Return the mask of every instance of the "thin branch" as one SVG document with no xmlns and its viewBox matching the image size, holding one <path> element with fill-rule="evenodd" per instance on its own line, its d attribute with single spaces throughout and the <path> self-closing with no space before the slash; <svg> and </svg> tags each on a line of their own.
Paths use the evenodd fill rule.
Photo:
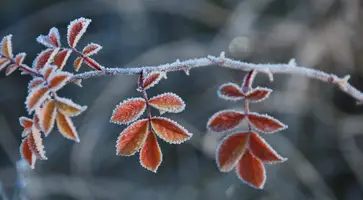
<svg viewBox="0 0 363 200">
<path fill-rule="evenodd" d="M 223 51 L 220 57 L 211 56 L 187 60 L 180 62 L 178 59 L 176 62 L 164 64 L 156 66 L 147 66 L 135 68 L 105 68 L 101 71 L 93 71 L 81 73 L 73 76 L 72 81 L 79 79 L 83 80 L 103 76 L 132 75 L 137 75 L 144 71 L 145 73 L 156 72 L 163 72 L 165 73 L 175 71 L 184 71 L 188 74 L 190 69 L 215 65 L 228 68 L 245 71 L 255 70 L 258 72 L 268 75 L 271 81 L 273 80 L 273 74 L 281 73 L 286 74 L 300 75 L 337 85 L 340 89 L 356 99 L 359 103 L 363 102 L 363 93 L 348 83 L 350 76 L 348 75 L 340 79 L 338 76 L 321 71 L 305 67 L 297 66 L 293 58 L 288 64 L 256 64 L 239 61 L 224 57 Z"/>
</svg>

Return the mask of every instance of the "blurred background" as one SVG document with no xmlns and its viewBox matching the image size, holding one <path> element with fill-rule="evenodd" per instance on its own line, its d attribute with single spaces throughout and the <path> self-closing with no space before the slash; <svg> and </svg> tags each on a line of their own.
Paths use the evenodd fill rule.
<svg viewBox="0 0 363 200">
<path fill-rule="evenodd" d="M 275 81 L 270 83 L 265 75 L 257 75 L 255 85 L 265 86 L 275 89 L 270 98 L 262 103 L 252 105 L 251 110 L 272 115 L 289 126 L 287 130 L 263 137 L 283 156 L 290 159 L 283 164 L 266 165 L 267 181 L 264 191 L 256 190 L 244 184 L 236 177 L 235 172 L 220 173 L 215 164 L 215 149 L 222 135 L 208 133 L 205 128 L 208 118 L 217 111 L 229 108 L 242 109 L 242 104 L 218 99 L 216 93 L 219 86 L 226 82 L 241 83 L 243 72 L 215 67 L 193 69 L 189 77 L 183 72 L 168 73 L 168 78 L 149 91 L 151 96 L 164 92 L 173 92 L 183 97 L 187 105 L 186 110 L 179 114 L 165 114 L 170 118 L 177 121 L 195 135 L 184 145 L 170 145 L 159 140 L 164 157 L 157 174 L 151 173 L 139 165 L 138 156 L 122 157 L 115 155 L 115 143 L 119 133 L 126 127 L 108 123 L 114 106 L 126 98 L 139 96 L 136 90 L 136 76 L 105 77 L 84 81 L 83 88 L 71 85 L 61 91 L 60 95 L 71 97 L 75 102 L 90 106 L 86 113 L 74 119 L 82 142 L 78 144 L 62 138 L 56 130 L 44 140 L 49 161 L 37 161 L 35 170 L 29 170 L 22 162 L 18 162 L 22 128 L 18 123 L 18 117 L 26 115 L 24 104 L 29 78 L 18 73 L 9 77 L 0 76 L 0 199 L 71 200 L 125 199 L 132 200 L 150 199 L 157 200 L 201 199 L 286 200 L 308 199 L 315 200 L 354 200 L 363 199 L 363 107 L 356 105 L 354 100 L 332 85 L 303 77 L 287 75 L 275 75 Z M 50 0 L 46 1 L 26 0 L 0 0 L 0 37 L 13 33 L 14 52 L 26 51 L 28 55 L 25 62 L 29 65 L 43 47 L 34 40 L 40 34 L 47 34 L 50 28 L 55 26 L 60 30 L 63 44 L 65 45 L 66 28 L 70 21 L 83 16 L 93 20 L 80 42 L 80 48 L 91 42 L 99 43 L 105 47 L 95 58 L 104 66 L 113 67 L 152 65 L 208 55 L 216 55 L 225 50 L 228 57 L 256 63 L 286 63 L 292 58 L 296 58 L 298 65 L 310 67 L 343 76 L 350 73 L 351 83 L 359 89 L 363 89 L 363 3 L 359 0 L 192 0 L 188 1 L 170 0 Z M 74 56 L 65 68 L 71 70 Z M 84 65 L 82 70 L 90 70 Z"/>
</svg>

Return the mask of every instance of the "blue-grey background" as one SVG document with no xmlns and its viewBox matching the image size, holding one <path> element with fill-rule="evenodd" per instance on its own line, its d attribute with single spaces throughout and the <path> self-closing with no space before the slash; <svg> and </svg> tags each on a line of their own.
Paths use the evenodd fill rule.
<svg viewBox="0 0 363 200">
<path fill-rule="evenodd" d="M 289 126 L 285 131 L 263 137 L 282 155 L 289 158 L 286 163 L 266 166 L 268 179 L 264 191 L 255 190 L 242 183 L 234 173 L 220 173 L 216 167 L 214 154 L 221 135 L 208 133 L 204 125 L 212 114 L 222 109 L 232 108 L 241 109 L 242 103 L 228 102 L 217 98 L 216 91 L 221 83 L 230 82 L 240 83 L 243 76 L 242 72 L 214 67 L 192 69 L 190 77 L 181 72 L 168 73 L 168 78 L 149 91 L 151 96 L 163 92 L 173 92 L 183 97 L 187 105 L 184 113 L 164 115 L 177 121 L 195 135 L 188 143 L 181 145 L 170 145 L 159 140 L 164 155 L 162 164 L 156 175 L 139 166 L 138 156 L 126 158 L 115 155 L 115 141 L 124 127 L 108 123 L 114 106 L 124 99 L 140 95 L 135 91 L 137 76 L 105 77 L 84 81 L 83 88 L 71 85 L 59 93 L 89 108 L 84 114 L 74 119 L 80 135 L 81 143 L 74 143 L 61 137 L 57 130 L 44 140 L 49 161 L 38 161 L 35 170 L 16 170 L 16 162 L 20 159 L 19 150 L 22 129 L 18 122 L 18 116 L 26 115 L 24 104 L 29 78 L 16 73 L 10 77 L 0 76 L 0 162 L 1 198 L 47 200 L 69 199 L 92 200 L 100 199 L 157 200 L 197 200 L 201 199 L 220 200 L 224 199 L 253 200 L 295 200 L 299 199 L 330 200 L 354 200 L 363 199 L 363 154 L 362 150 L 363 138 L 363 106 L 356 106 L 354 100 L 331 85 L 299 76 L 277 75 L 271 84 L 265 75 L 258 75 L 255 84 L 272 88 L 274 92 L 266 102 L 253 105 L 251 110 L 272 115 Z M 90 42 L 100 43 L 104 48 L 95 58 L 106 67 L 115 67 L 153 65 L 209 55 L 217 55 L 224 50 L 232 58 L 258 63 L 285 63 L 295 57 L 298 64 L 344 76 L 351 73 L 351 83 L 363 90 L 363 24 L 362 2 L 358 0 L 130 0 L 50 0 L 46 1 L 26 0 L 0 0 L 0 37 L 13 33 L 14 52 L 28 52 L 26 63 L 30 64 L 43 47 L 34 40 L 40 34 L 47 34 L 51 27 L 56 26 L 60 30 L 64 46 L 66 27 L 71 20 L 82 16 L 94 20 L 80 42 L 79 48 Z M 28 183 L 23 187 L 18 180 L 23 174 Z M 73 56 L 65 69 L 72 70 Z M 231 43 L 235 37 L 240 37 L 239 41 Z"/>
</svg>

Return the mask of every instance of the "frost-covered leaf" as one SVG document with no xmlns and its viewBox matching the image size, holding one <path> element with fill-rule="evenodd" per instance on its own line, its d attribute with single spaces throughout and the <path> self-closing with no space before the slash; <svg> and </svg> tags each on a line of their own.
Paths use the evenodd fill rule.
<svg viewBox="0 0 363 200">
<path fill-rule="evenodd" d="M 250 133 L 249 142 L 249 149 L 253 155 L 263 162 L 273 163 L 278 162 L 282 162 L 287 160 L 287 159 L 280 156 L 265 140 L 256 133 L 252 133 L 254 132 Z"/>
<path fill-rule="evenodd" d="M 167 112 L 176 113 L 182 112 L 185 108 L 185 104 L 183 100 L 177 95 L 173 93 L 165 93 L 156 96 L 150 99 L 149 100 L 149 104 L 155 108 L 160 110 L 161 113 Z"/>
<path fill-rule="evenodd" d="M 262 115 L 257 113 L 252 112 L 248 114 L 248 120 L 252 126 L 258 130 L 258 131 L 266 133 L 273 133 L 287 128 L 287 125 L 284 124 L 278 120 L 270 116 L 266 115 Z"/>
<path fill-rule="evenodd" d="M 207 128 L 215 132 L 222 132 L 234 129 L 235 128 L 240 124 L 245 117 L 245 115 L 243 112 L 231 110 L 223 110 L 214 114 L 209 120 L 207 124 Z"/>
<path fill-rule="evenodd" d="M 54 58 L 53 64 L 57 66 L 57 67 L 59 67 L 57 68 L 62 70 L 66 63 L 67 63 L 68 59 L 70 56 L 72 52 L 72 50 L 68 49 L 64 49 L 60 51 L 59 51 Z"/>
<path fill-rule="evenodd" d="M 127 124 L 137 119 L 142 115 L 145 110 L 146 106 L 146 101 L 142 98 L 132 98 L 124 101 L 119 104 L 113 111 L 110 121 L 111 122 L 118 124 Z"/>
<path fill-rule="evenodd" d="M 72 117 L 80 115 L 83 112 L 87 109 L 87 106 L 82 106 L 75 103 L 70 99 L 65 98 L 61 97 L 56 97 L 56 106 L 58 110 L 58 111 L 67 116 Z"/>
<path fill-rule="evenodd" d="M 246 150 L 244 154 L 238 163 L 236 167 L 236 171 L 237 175 L 242 181 L 255 188 L 259 189 L 263 189 L 266 179 L 266 174 L 265 169 L 261 161 L 259 160 L 254 156 L 247 150 Z"/>
<path fill-rule="evenodd" d="M 243 99 L 245 95 L 244 94 L 241 89 L 237 84 L 233 83 L 226 83 L 221 85 L 218 91 L 218 96 L 223 99 L 228 100 L 236 101 L 239 100 Z"/>
<path fill-rule="evenodd" d="M 59 32 L 57 28 L 53 27 L 54 28 L 51 28 L 48 34 L 49 35 L 42 35 L 38 36 L 36 40 L 41 44 L 42 44 L 47 47 L 52 48 L 60 47 L 61 45 L 60 40 L 60 36 Z"/>
<path fill-rule="evenodd" d="M 59 52 L 59 48 L 54 48 L 56 49 L 48 49 L 44 50 L 38 54 L 38 55 L 35 59 L 33 63 L 33 68 L 39 70 L 44 67 L 52 63 L 56 54 Z"/>
<path fill-rule="evenodd" d="M 145 90 L 150 88 L 154 86 L 158 83 L 159 83 L 162 78 L 161 74 L 159 73 L 151 73 L 147 75 L 144 79 L 143 83 L 143 87 Z"/>
<path fill-rule="evenodd" d="M 36 160 L 36 158 L 32 151 L 31 152 L 30 147 L 28 143 L 29 138 L 24 138 L 20 146 L 20 154 L 22 158 L 26 161 L 31 168 L 32 169 L 34 169 Z"/>
<path fill-rule="evenodd" d="M 149 130 L 149 126 L 148 119 L 142 119 L 135 122 L 130 125 L 120 133 L 120 135 L 117 140 L 116 145 L 116 153 L 117 155 L 130 156 L 136 153 L 141 147 L 144 143 L 147 136 L 147 134 Z"/>
<path fill-rule="evenodd" d="M 20 67 L 16 64 L 12 64 L 8 66 L 5 71 L 6 76 L 7 76 L 11 75 L 14 71 L 18 69 Z"/>
<path fill-rule="evenodd" d="M 162 153 L 156 137 L 154 133 L 150 130 L 149 132 L 143 146 L 142 146 L 139 157 L 141 165 L 147 169 L 156 173 L 158 168 L 160 165 L 162 161 Z"/>
<path fill-rule="evenodd" d="M 184 142 L 192 137 L 192 134 L 190 133 L 183 127 L 176 122 L 164 117 L 153 117 L 151 120 L 151 125 L 156 134 L 165 141 L 172 144 L 179 144 Z"/>
<path fill-rule="evenodd" d="M 5 58 L 0 58 L 0 72 L 2 70 L 10 64 L 11 62 L 9 59 Z"/>
<path fill-rule="evenodd" d="M 19 121 L 20 125 L 24 128 L 31 128 L 33 124 L 33 120 L 29 118 L 22 116 L 23 117 L 19 117 Z"/>
<path fill-rule="evenodd" d="M 217 165 L 218 167 L 221 172 L 228 172 L 232 170 L 236 165 L 243 155 L 246 149 L 248 140 L 249 134 L 248 132 L 242 132 L 238 133 L 235 133 L 228 136 L 224 139 L 221 142 L 217 149 L 216 157 Z"/>
<path fill-rule="evenodd" d="M 74 62 L 74 69 L 77 73 L 78 72 L 84 60 L 85 59 L 81 57 L 77 57 Z"/>
<path fill-rule="evenodd" d="M 87 57 L 85 57 L 84 60 L 85 63 L 90 67 L 96 70 L 100 70 L 100 72 L 103 68 L 103 66 L 98 63 L 98 62 L 91 58 Z"/>
<path fill-rule="evenodd" d="M 73 140 L 76 142 L 80 142 L 79 137 L 75 127 L 70 117 L 66 116 L 60 112 L 57 112 L 57 117 L 56 119 L 57 123 L 57 127 L 59 131 L 64 137 L 68 139 Z"/>
<path fill-rule="evenodd" d="M 12 40 L 12 35 L 8 35 L 6 36 L 2 39 L 1 46 L 2 54 L 6 56 L 8 58 L 13 58 Z"/>
<path fill-rule="evenodd" d="M 87 57 L 97 54 L 102 48 L 103 47 L 98 44 L 94 43 L 91 43 L 89 44 L 83 49 L 82 53 L 83 53 L 85 57 Z"/>
<path fill-rule="evenodd" d="M 257 87 L 255 88 L 246 94 L 246 99 L 247 99 L 252 102 L 260 102 L 264 100 L 269 97 L 270 93 L 271 95 L 272 90 L 268 88 Z"/>
<path fill-rule="evenodd" d="M 24 53 L 20 53 L 15 56 L 15 64 L 20 65 L 18 66 L 22 65 L 23 62 L 26 56 L 26 53 L 22 52 Z"/>
<path fill-rule="evenodd" d="M 32 91 L 32 89 L 37 87 L 41 84 L 43 84 L 46 82 L 42 79 L 44 78 L 37 77 L 33 78 L 30 82 L 29 81 L 28 88 L 29 93 L 31 89 Z"/>
<path fill-rule="evenodd" d="M 43 131 L 45 135 L 49 135 L 49 134 L 52 130 L 54 126 L 55 121 L 57 112 L 56 103 L 57 102 L 53 99 L 50 100 L 44 103 L 42 110 L 39 116 L 40 124 L 40 126 Z"/>
<path fill-rule="evenodd" d="M 30 149 L 37 158 L 41 160 L 47 160 L 47 158 L 45 155 L 44 147 L 42 137 L 41 139 L 41 134 L 40 130 L 33 126 L 31 131 L 28 137 L 28 142 Z"/>
<path fill-rule="evenodd" d="M 30 91 L 27 97 L 25 102 L 28 112 L 32 112 L 35 108 L 41 105 L 48 96 L 49 92 L 50 92 L 47 86 L 41 85 L 37 87 Z"/>
<path fill-rule="evenodd" d="M 81 17 L 83 18 L 81 18 L 74 20 L 69 24 L 67 34 L 67 38 L 68 44 L 71 48 L 75 48 L 78 43 L 80 39 L 86 31 L 91 21 L 92 20 L 88 19 Z"/>
<path fill-rule="evenodd" d="M 48 81 L 49 76 L 57 69 L 56 66 L 52 65 L 48 65 L 44 67 L 40 70 L 40 72 L 43 76 L 44 79 Z"/>
<path fill-rule="evenodd" d="M 62 71 L 55 71 L 49 76 L 48 80 L 48 84 L 49 88 L 53 91 L 57 91 L 63 87 L 64 87 L 67 82 L 71 79 L 72 75 L 71 73 Z"/>
</svg>

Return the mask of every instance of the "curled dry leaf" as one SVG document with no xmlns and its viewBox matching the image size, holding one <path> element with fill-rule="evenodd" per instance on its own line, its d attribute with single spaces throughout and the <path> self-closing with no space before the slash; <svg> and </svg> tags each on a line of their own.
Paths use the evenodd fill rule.
<svg viewBox="0 0 363 200">
<path fill-rule="evenodd" d="M 82 106 L 75 103 L 70 99 L 65 98 L 61 97 L 56 97 L 56 106 L 58 110 L 58 111 L 67 116 L 72 117 L 80 115 L 83 112 L 87 109 L 87 106 Z"/>
<path fill-rule="evenodd" d="M 18 69 L 20 67 L 16 64 L 12 64 L 7 67 L 5 72 L 6 76 L 7 76 L 11 75 L 14 71 Z"/>
<path fill-rule="evenodd" d="M 259 131 L 265 133 L 273 133 L 287 128 L 287 125 L 284 124 L 278 120 L 270 116 L 266 115 L 262 115 L 257 113 L 252 112 L 248 114 L 248 120 L 251 125 Z"/>
<path fill-rule="evenodd" d="M 233 83 L 226 83 L 221 85 L 218 91 L 218 96 L 223 99 L 228 100 L 236 101 L 239 100 L 243 99 L 245 95 L 244 94 L 241 89 L 237 84 Z"/>
<path fill-rule="evenodd" d="M 131 98 L 120 103 L 113 111 L 110 121 L 111 122 L 118 124 L 127 124 L 134 121 L 140 117 L 142 115 L 146 108 L 146 103 L 144 99 L 142 98 Z"/>
<path fill-rule="evenodd" d="M 49 35 L 42 35 L 38 36 L 36 40 L 41 44 L 49 48 L 53 48 L 60 47 L 61 45 L 60 40 L 60 36 L 59 32 L 57 28 L 53 27 L 54 28 L 51 28 L 48 34 Z"/>
<path fill-rule="evenodd" d="M 64 49 L 60 51 L 59 51 L 54 58 L 53 64 L 57 66 L 57 67 L 59 67 L 57 68 L 62 70 L 65 65 L 67 62 L 72 52 L 72 50 L 70 49 Z"/>
<path fill-rule="evenodd" d="M 21 65 L 22 65 L 24 60 L 26 56 L 26 53 L 22 52 L 24 53 L 20 53 L 16 55 L 15 60 L 15 64 L 20 66 Z"/>
<path fill-rule="evenodd" d="M 246 150 L 236 167 L 236 171 L 237 175 L 242 181 L 255 188 L 259 189 L 263 189 L 266 179 L 265 169 L 262 162 L 259 160 L 248 151 L 250 150 Z"/>
<path fill-rule="evenodd" d="M 34 126 L 33 126 L 31 131 L 28 137 L 28 142 L 30 149 L 37 158 L 41 160 L 47 160 L 47 158 L 45 155 L 44 147 L 43 142 L 41 137 L 41 133 L 39 129 L 38 129 Z"/>
<path fill-rule="evenodd" d="M 55 121 L 57 113 L 56 102 L 54 99 L 52 99 L 44 103 L 42 110 L 39 116 L 40 124 L 40 126 L 46 136 L 51 132 L 54 126 Z"/>
<path fill-rule="evenodd" d="M 156 173 L 158 168 L 160 165 L 162 161 L 162 153 L 156 137 L 154 133 L 150 130 L 149 132 L 142 148 L 141 149 L 139 157 L 141 165 L 147 169 Z"/>
<path fill-rule="evenodd" d="M 71 22 L 68 27 L 67 36 L 68 45 L 72 48 L 75 48 L 78 43 L 80 39 L 86 31 L 91 21 L 92 20 L 88 19 L 82 17 Z"/>
<path fill-rule="evenodd" d="M 76 142 L 78 142 L 80 141 L 75 126 L 74 127 L 72 120 L 71 121 L 70 117 L 66 116 L 60 112 L 57 112 L 57 116 L 56 120 L 57 122 L 57 126 L 59 131 L 64 137 L 68 139 L 73 140 Z"/>
<path fill-rule="evenodd" d="M 192 134 L 190 133 L 183 127 L 174 121 L 171 120 L 167 118 L 159 117 L 153 117 L 151 120 L 151 125 L 154 131 L 160 138 L 169 143 L 174 144 L 179 144 L 184 142 L 192 137 Z"/>
<path fill-rule="evenodd" d="M 35 59 L 33 63 L 33 68 L 39 70 L 44 67 L 48 65 L 52 62 L 53 62 L 55 55 L 58 53 L 59 49 L 60 48 L 56 48 L 54 49 L 48 49 L 44 50 L 38 54 L 38 55 Z"/>
<path fill-rule="evenodd" d="M 85 57 L 84 60 L 85 63 L 90 67 L 96 70 L 100 70 L 100 72 L 103 68 L 103 66 L 101 65 L 93 59 L 88 57 Z"/>
<path fill-rule="evenodd" d="M 256 133 L 251 132 L 250 135 L 249 140 L 249 144 L 248 142 L 250 152 L 260 160 L 263 162 L 273 163 L 278 162 L 282 162 L 287 160 L 287 159 L 282 157 L 261 137 Z"/>
<path fill-rule="evenodd" d="M 82 52 L 85 57 L 87 57 L 97 54 L 102 48 L 103 47 L 98 44 L 94 43 L 91 43 L 89 44 L 84 48 Z"/>
<path fill-rule="evenodd" d="M 269 97 L 270 93 L 271 95 L 272 90 L 268 88 L 257 87 L 255 88 L 246 94 L 246 99 L 247 99 L 252 102 L 260 102 L 264 100 Z"/>
<path fill-rule="evenodd" d="M 67 82 L 71 79 L 72 75 L 71 73 L 62 71 L 56 71 L 52 73 L 51 74 L 48 79 L 48 84 L 49 88 L 53 91 L 57 91 L 63 87 L 64 87 Z"/>
<path fill-rule="evenodd" d="M 218 148 L 217 149 L 216 157 L 217 165 L 218 167 L 221 172 L 228 172 L 232 170 L 236 165 L 241 158 L 245 151 L 248 143 L 249 133 L 247 132 L 242 132 L 240 133 L 235 133 L 228 136 L 224 139 L 221 142 Z"/>
<path fill-rule="evenodd" d="M 159 73 L 151 73 L 147 75 L 144 79 L 143 83 L 143 87 L 145 90 L 150 88 L 156 85 L 162 78 L 161 74 Z"/>
<path fill-rule="evenodd" d="M 185 108 L 185 104 L 183 100 L 177 95 L 173 93 L 163 93 L 165 94 L 161 94 L 154 97 L 149 100 L 149 104 L 155 108 L 160 110 L 161 113 L 167 112 L 176 113 L 182 112 Z"/>
<path fill-rule="evenodd" d="M 209 120 L 207 124 L 207 128 L 212 131 L 217 132 L 222 132 L 234 129 L 235 128 L 240 124 L 245 117 L 245 114 L 242 112 L 231 110 L 223 110 L 214 114 Z"/>
<path fill-rule="evenodd" d="M 34 109 L 41 105 L 48 97 L 49 91 L 48 87 L 43 85 L 39 85 L 39 86 L 31 90 L 28 95 L 25 102 L 28 112 L 30 112 L 34 111 Z"/>
<path fill-rule="evenodd" d="M 13 58 L 13 54 L 12 43 L 12 36 L 11 34 L 6 36 L 2 39 L 1 46 L 2 53 L 5 57 L 9 58 Z"/>
<path fill-rule="evenodd" d="M 20 146 L 20 154 L 22 158 L 26 161 L 31 168 L 32 169 L 34 169 L 36 160 L 36 158 L 32 151 L 31 150 L 28 141 L 29 140 L 28 138 L 24 138 Z"/>
<path fill-rule="evenodd" d="M 77 57 L 74 62 L 74 69 L 77 73 L 78 72 L 84 60 L 85 59 L 81 57 Z"/>
<path fill-rule="evenodd" d="M 11 62 L 9 59 L 5 58 L 0 58 L 0 72 L 2 70 L 10 64 Z"/>
<path fill-rule="evenodd" d="M 142 119 L 133 123 L 123 130 L 117 140 L 116 145 L 116 153 L 117 155 L 130 156 L 136 153 L 141 147 L 143 145 L 146 138 L 149 130 L 149 126 L 148 119 Z"/>
</svg>

